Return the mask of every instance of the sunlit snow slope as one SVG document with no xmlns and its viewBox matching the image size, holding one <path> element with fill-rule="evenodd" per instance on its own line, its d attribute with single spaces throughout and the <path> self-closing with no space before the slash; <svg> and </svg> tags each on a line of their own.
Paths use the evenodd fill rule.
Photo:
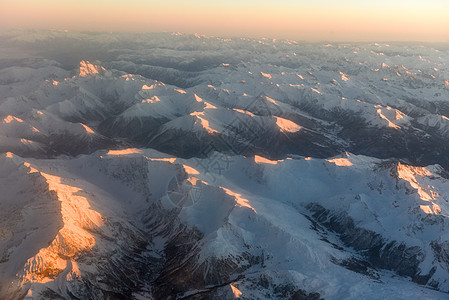
<svg viewBox="0 0 449 300">
<path fill-rule="evenodd" d="M 143 34 L 139 35 L 20 31 L 0 34 L 0 299 L 8 299 L 446 299 L 449 294 L 449 159 L 449 49 L 448 45 L 414 44 L 309 44 L 285 40 L 225 39 L 195 35 L 169 34 Z"/>
</svg>

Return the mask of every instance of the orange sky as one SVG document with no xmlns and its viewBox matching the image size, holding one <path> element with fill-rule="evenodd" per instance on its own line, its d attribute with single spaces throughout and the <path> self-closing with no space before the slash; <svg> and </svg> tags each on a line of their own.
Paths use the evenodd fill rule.
<svg viewBox="0 0 449 300">
<path fill-rule="evenodd" d="M 397 0 L 393 1 L 379 0 L 348 0 L 344 1 L 324 0 L 304 1 L 296 0 L 258 1 L 252 0 L 242 1 L 232 0 L 216 2 L 202 0 L 178 1 L 127 0 L 129 1 L 105 0 L 90 1 L 82 0 L 65 0 L 61 1 L 47 0 L 16 0 L 12 1 L 0 0 L 0 28 L 9 28 L 61 29 L 99 31 L 177 31 L 191 33 L 195 32 L 213 35 L 232 36 L 276 37 L 281 38 L 315 40 L 371 40 L 375 41 L 390 40 L 449 41 L 449 0 Z"/>
</svg>

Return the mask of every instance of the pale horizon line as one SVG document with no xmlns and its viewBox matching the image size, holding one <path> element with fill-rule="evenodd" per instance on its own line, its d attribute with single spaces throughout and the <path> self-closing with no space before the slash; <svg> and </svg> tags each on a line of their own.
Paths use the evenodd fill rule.
<svg viewBox="0 0 449 300">
<path fill-rule="evenodd" d="M 350 43 L 412 43 L 435 44 L 449 44 L 449 41 L 443 40 L 426 41 L 422 40 L 409 40 L 377 39 L 376 40 L 370 39 L 365 40 L 361 39 L 348 40 L 340 39 L 316 39 L 298 38 L 298 39 L 275 36 L 237 35 L 234 34 L 224 35 L 196 32 L 168 31 L 123 30 L 119 31 L 101 30 L 75 29 L 42 28 L 15 27 L 8 28 L 0 28 L 0 33 L 27 32 L 63 32 L 68 34 L 71 33 L 89 33 L 96 34 L 94 33 L 115 34 L 120 34 L 124 35 L 129 34 L 137 35 L 142 34 L 165 34 L 196 35 L 209 38 L 213 38 L 226 39 L 230 38 L 237 39 L 249 39 L 254 40 L 261 39 L 270 41 L 274 40 L 287 41 L 312 43 L 337 43 L 341 44 Z"/>
</svg>

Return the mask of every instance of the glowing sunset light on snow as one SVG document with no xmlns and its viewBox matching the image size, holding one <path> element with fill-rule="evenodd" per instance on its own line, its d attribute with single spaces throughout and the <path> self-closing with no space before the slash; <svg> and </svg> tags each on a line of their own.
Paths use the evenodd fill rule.
<svg viewBox="0 0 449 300">
<path fill-rule="evenodd" d="M 415 189 L 416 189 L 419 196 L 422 200 L 427 201 L 431 201 L 435 200 L 440 196 L 439 193 L 435 192 L 432 187 L 423 187 L 419 185 L 417 178 L 422 177 L 430 176 L 433 174 L 425 168 L 421 167 L 410 166 L 398 163 L 397 169 L 398 177 L 406 181 Z"/>
<path fill-rule="evenodd" d="M 184 169 L 185 170 L 187 174 L 191 175 L 195 175 L 200 174 L 197 170 L 192 167 L 191 167 L 187 165 L 183 165 Z"/>
<path fill-rule="evenodd" d="M 277 117 L 275 117 L 277 126 L 284 132 L 293 133 L 298 132 L 301 128 L 302 127 L 293 122 L 289 120 L 283 118 Z"/>
<path fill-rule="evenodd" d="M 149 85 L 143 85 L 141 89 L 143 90 L 147 90 L 154 89 L 155 85 L 147 86 Z"/>
<path fill-rule="evenodd" d="M 347 75 L 342 72 L 340 72 L 341 78 L 341 80 L 345 81 L 349 81 L 350 79 Z"/>
<path fill-rule="evenodd" d="M 240 298 L 242 296 L 242 292 L 236 287 L 232 284 L 230 284 L 230 286 L 235 297 L 236 298 Z"/>
<path fill-rule="evenodd" d="M 29 174 L 32 173 L 36 173 L 40 172 L 36 169 L 32 167 L 31 168 L 31 164 L 27 162 L 24 162 L 24 166 L 30 169 L 29 170 L 27 173 Z"/>
<path fill-rule="evenodd" d="M 266 158 L 256 155 L 255 156 L 254 158 L 256 163 L 257 163 L 273 164 L 274 165 L 278 163 L 280 161 L 276 161 L 270 160 Z"/>
<path fill-rule="evenodd" d="M 261 75 L 266 78 L 270 79 L 273 77 L 269 74 L 261 72 Z"/>
<path fill-rule="evenodd" d="M 217 107 L 205 101 L 203 102 L 207 105 L 203 108 L 206 109 L 217 109 Z"/>
<path fill-rule="evenodd" d="M 198 181 L 200 181 L 198 178 L 194 177 L 190 177 L 186 180 L 193 185 L 197 185 Z"/>
<path fill-rule="evenodd" d="M 21 123 L 23 122 L 23 120 L 14 116 L 8 115 L 5 119 L 4 117 L 3 123 L 12 123 L 10 122 L 15 121 Z"/>
<path fill-rule="evenodd" d="M 21 143 L 26 145 L 29 144 L 27 145 L 33 144 L 33 141 L 23 138 L 19 140 L 21 141 Z"/>
<path fill-rule="evenodd" d="M 254 114 L 248 111 L 240 109 L 233 108 L 233 110 L 243 114 L 246 114 L 250 116 L 254 116 Z"/>
<path fill-rule="evenodd" d="M 377 113 L 380 117 L 388 122 L 388 127 L 394 128 L 395 129 L 399 129 L 400 127 L 392 122 L 382 113 L 382 109 L 378 108 L 380 109 L 377 109 Z"/>
<path fill-rule="evenodd" d="M 410 299 L 446 299 L 449 288 L 449 159 L 449 0 L 296 0 L 160 1 L 13 0 L 0 4 L 0 223 L 0 299 L 103 299 L 107 297 L 149 299 L 201 298 L 214 299 Z"/>
<path fill-rule="evenodd" d="M 198 102 L 203 102 L 203 99 L 197 95 L 195 94 L 194 93 L 195 100 Z"/>
<path fill-rule="evenodd" d="M 173 163 L 176 161 L 176 158 L 147 158 L 151 161 L 163 161 Z"/>
<path fill-rule="evenodd" d="M 80 123 L 83 127 L 87 133 L 91 134 L 95 134 L 95 133 L 91 128 L 84 124 Z"/>
<path fill-rule="evenodd" d="M 142 100 L 142 103 L 154 103 L 159 102 L 161 101 L 159 97 L 155 96 L 151 97 L 152 98 Z"/>
<path fill-rule="evenodd" d="M 270 102 L 276 105 L 277 105 L 277 102 L 273 99 L 267 96 L 265 96 L 265 99 Z"/>
<path fill-rule="evenodd" d="M 143 151 L 139 149 L 133 148 L 127 148 L 129 149 L 117 150 L 109 150 L 107 153 L 107 155 L 126 155 L 135 154 L 139 154 L 143 153 Z"/>
<path fill-rule="evenodd" d="M 88 61 L 81 61 L 80 64 L 80 76 L 84 77 L 85 76 L 93 74 L 99 74 L 101 70 L 102 71 L 105 71 L 105 68 L 100 66 L 97 66 L 93 64 Z"/>
<path fill-rule="evenodd" d="M 78 194 L 83 191 L 81 188 L 69 185 L 63 182 L 62 178 L 57 176 L 41 172 L 40 174 L 44 177 L 50 190 L 55 192 L 61 206 L 60 211 L 62 219 L 62 227 L 55 238 L 49 243 L 48 247 L 41 248 L 37 253 L 26 261 L 22 278 L 23 282 L 36 282 L 43 283 L 54 281 L 57 276 L 65 270 L 68 274 L 77 273 L 79 276 L 79 271 L 75 259 L 82 253 L 90 250 L 94 247 L 96 240 L 94 236 L 90 233 L 103 225 L 103 216 L 92 209 L 87 198 Z M 23 164 L 30 169 L 29 173 L 39 171 L 31 167 L 28 162 Z M 40 272 L 35 272 L 35 270 L 40 270 Z"/>
<path fill-rule="evenodd" d="M 337 158 L 333 159 L 330 159 L 326 161 L 333 163 L 338 166 L 352 166 L 353 164 L 346 158 Z"/>
<path fill-rule="evenodd" d="M 229 189 L 222 187 L 221 187 L 227 194 L 234 197 L 238 206 L 250 208 L 252 210 L 256 213 L 258 212 L 250 205 L 250 204 L 248 199 L 243 198 L 241 194 L 234 192 Z"/>
<path fill-rule="evenodd" d="M 195 116 L 199 122 L 199 123 L 207 132 L 211 134 L 218 133 L 218 131 L 214 129 L 211 128 L 209 124 L 209 121 L 204 118 L 204 112 L 195 112 L 190 114 L 190 115 Z"/>
</svg>

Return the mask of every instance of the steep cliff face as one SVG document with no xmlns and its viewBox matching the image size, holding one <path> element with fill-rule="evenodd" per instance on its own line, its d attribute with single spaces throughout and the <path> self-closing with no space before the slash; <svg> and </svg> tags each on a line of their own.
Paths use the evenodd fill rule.
<svg viewBox="0 0 449 300">
<path fill-rule="evenodd" d="M 139 275 L 148 265 L 155 264 L 157 260 L 146 253 L 146 247 L 149 241 L 141 230 L 122 217 L 125 204 L 117 202 L 116 196 L 105 190 L 59 168 L 58 164 L 45 162 L 29 162 L 9 152 L 2 160 L 2 170 L 8 173 L 1 177 L 8 189 L 7 197 L 1 201 L 5 208 L 2 212 L 3 229 L 2 244 L 2 298 L 20 299 L 26 296 L 41 298 L 50 297 L 54 294 L 64 298 L 81 297 L 92 295 L 99 299 L 110 294 L 122 295 L 137 288 Z M 133 197 L 134 193 L 130 188 L 122 187 L 129 190 L 128 196 Z M 122 278 L 125 274 L 128 279 Z"/>
</svg>

